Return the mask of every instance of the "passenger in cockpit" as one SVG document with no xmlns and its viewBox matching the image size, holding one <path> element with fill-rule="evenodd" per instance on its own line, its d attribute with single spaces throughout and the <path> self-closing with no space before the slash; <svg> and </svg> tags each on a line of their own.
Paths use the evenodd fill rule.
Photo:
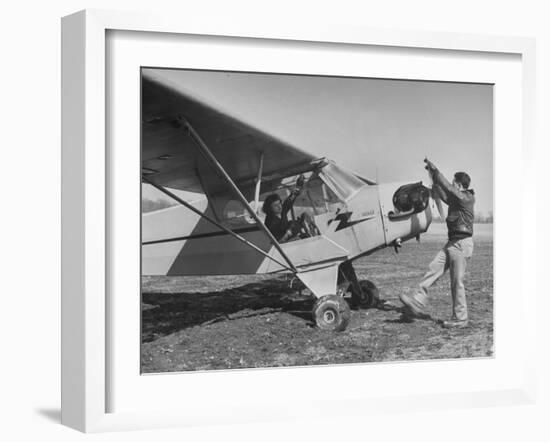
<svg viewBox="0 0 550 442">
<path fill-rule="evenodd" d="M 278 242 L 282 243 L 312 236 L 318 235 L 319 231 L 316 226 L 313 219 L 309 213 L 305 212 L 300 215 L 296 221 L 289 221 L 287 217 L 297 197 L 301 193 L 305 179 L 302 174 L 296 182 L 296 186 L 288 197 L 282 202 L 280 196 L 275 193 L 268 196 L 263 203 L 262 210 L 266 215 L 265 224 Z"/>
</svg>

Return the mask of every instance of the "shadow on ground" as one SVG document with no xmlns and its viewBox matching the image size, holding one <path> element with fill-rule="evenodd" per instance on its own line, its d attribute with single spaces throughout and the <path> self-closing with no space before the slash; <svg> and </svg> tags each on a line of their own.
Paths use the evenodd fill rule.
<svg viewBox="0 0 550 442">
<path fill-rule="evenodd" d="M 306 321 L 309 326 L 314 327 L 311 311 L 316 300 L 298 280 L 278 279 L 264 280 L 211 293 L 195 292 L 182 292 L 168 293 L 146 292 L 142 293 L 142 342 L 150 342 L 160 337 L 169 335 L 190 327 L 272 314 L 278 312 L 283 312 Z M 400 307 L 381 301 L 375 308 L 380 310 L 395 311 L 403 314 L 399 322 L 412 322 L 406 312 Z"/>
<path fill-rule="evenodd" d="M 448 318 L 451 312 L 448 275 L 444 276 L 430 291 L 429 319 L 411 319 L 401 307 L 399 295 L 414 290 L 429 263 L 445 241 L 444 236 L 425 241 L 407 243 L 398 255 L 388 248 L 377 254 L 357 260 L 354 265 L 359 278 L 373 281 L 380 289 L 380 298 L 386 301 L 375 309 L 353 310 L 348 328 L 338 334 L 314 328 L 311 313 L 314 299 L 305 292 L 300 293 L 299 282 L 286 275 L 224 275 L 208 277 L 176 277 L 142 276 L 142 324 L 141 373 L 152 373 L 333 364 L 487 357 L 493 356 L 493 302 L 492 265 L 493 247 L 492 238 L 477 240 L 475 253 L 468 265 L 466 280 L 470 325 L 466 329 L 448 330 L 441 327 L 440 321 Z"/>
<path fill-rule="evenodd" d="M 142 294 L 142 342 L 149 342 L 157 338 L 171 334 L 189 327 L 258 316 L 279 312 L 285 312 L 305 320 L 311 321 L 311 312 L 315 299 L 301 291 L 301 287 L 295 284 L 291 287 L 289 281 L 282 279 L 274 279 L 244 285 L 212 293 L 192 292 L 164 293 L 147 292 Z"/>
</svg>

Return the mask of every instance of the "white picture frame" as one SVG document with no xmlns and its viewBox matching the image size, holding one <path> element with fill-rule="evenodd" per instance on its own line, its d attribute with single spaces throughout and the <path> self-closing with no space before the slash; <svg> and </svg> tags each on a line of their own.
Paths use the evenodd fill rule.
<svg viewBox="0 0 550 442">
<path fill-rule="evenodd" d="M 521 201 L 521 243 L 517 245 L 522 264 L 520 283 L 522 296 L 516 307 L 519 312 L 528 312 L 528 306 L 536 303 L 534 267 L 528 265 L 528 256 L 534 256 L 535 232 L 528 223 L 536 201 L 535 185 L 528 182 L 533 160 L 535 84 L 535 49 L 533 40 L 525 38 L 403 31 L 392 31 L 309 24 L 302 26 L 231 21 L 222 23 L 197 20 L 182 22 L 176 17 L 94 10 L 87 10 L 65 17 L 62 22 L 62 144 L 62 424 L 86 432 L 93 432 L 217 423 L 258 421 L 275 418 L 324 416 L 334 412 L 335 400 L 341 413 L 366 414 L 374 410 L 396 411 L 414 408 L 440 408 L 494 405 L 505 403 L 533 403 L 535 393 L 535 324 L 524 315 L 517 315 L 523 346 L 520 356 L 521 375 L 501 387 L 450 393 L 436 389 L 425 394 L 414 393 L 373 397 L 360 390 L 354 395 L 331 398 L 327 400 L 312 399 L 307 407 L 286 405 L 286 412 L 275 399 L 270 407 L 260 409 L 251 397 L 235 398 L 240 417 L 227 412 L 227 403 L 212 404 L 208 413 L 200 406 L 193 412 L 185 408 L 165 407 L 114 412 L 109 405 L 109 393 L 115 387 L 109 374 L 114 360 L 109 341 L 113 315 L 108 295 L 112 287 L 109 276 L 112 235 L 112 211 L 109 182 L 112 178 L 107 147 L 106 119 L 107 87 L 106 79 L 107 47 L 107 32 L 150 32 L 175 35 L 215 36 L 230 42 L 236 39 L 309 44 L 367 45 L 379 48 L 425 49 L 457 53 L 470 53 L 481 59 L 486 54 L 507 54 L 521 58 L 521 90 L 516 90 L 522 107 L 520 120 L 515 122 L 521 143 L 521 157 L 526 183 L 517 191 Z M 235 376 L 248 376 L 261 386 L 271 375 L 267 369 L 258 374 L 242 372 Z M 283 375 L 286 379 L 307 376 L 297 369 L 286 369 Z M 364 367 L 359 365 L 347 369 L 347 376 L 359 376 Z M 324 376 L 335 376 L 335 372 L 321 368 Z M 163 376 L 169 385 L 177 376 Z M 222 372 L 215 382 L 224 383 Z M 410 365 L 399 370 L 415 370 Z M 387 364 L 383 370 L 392 370 Z"/>
</svg>

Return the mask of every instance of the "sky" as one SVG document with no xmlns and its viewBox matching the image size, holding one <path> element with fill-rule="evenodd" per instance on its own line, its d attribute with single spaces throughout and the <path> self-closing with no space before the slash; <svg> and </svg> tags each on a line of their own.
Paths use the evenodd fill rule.
<svg viewBox="0 0 550 442">
<path fill-rule="evenodd" d="M 163 70 L 162 75 L 174 82 L 194 96 L 256 127 L 316 156 L 329 158 L 348 169 L 380 182 L 429 180 L 422 161 L 427 156 L 450 181 L 456 171 L 465 171 L 470 175 L 476 195 L 476 211 L 487 214 L 493 208 L 493 90 L 491 85 L 455 83 L 355 78 L 175 70 Z M 143 197 L 157 197 L 147 189 Z"/>
</svg>

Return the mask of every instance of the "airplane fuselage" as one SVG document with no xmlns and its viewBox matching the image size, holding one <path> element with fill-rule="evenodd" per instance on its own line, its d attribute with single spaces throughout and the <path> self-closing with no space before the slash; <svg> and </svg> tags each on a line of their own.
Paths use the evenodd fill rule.
<svg viewBox="0 0 550 442">
<path fill-rule="evenodd" d="M 180 205 L 159 211 L 142 214 L 142 275 L 211 275 L 268 273 L 285 271 L 285 259 L 273 245 L 263 230 L 255 223 L 227 227 L 265 252 L 269 257 L 255 250 L 243 242 Z M 416 237 L 427 230 L 432 220 L 432 208 L 430 203 L 421 211 L 409 214 L 396 214 L 394 202 L 396 191 L 407 183 L 389 183 L 377 185 L 365 185 L 355 194 L 333 211 L 329 211 L 313 216 L 322 235 L 279 244 L 297 270 L 306 269 L 326 263 L 352 260 L 387 246 Z M 203 200 L 194 205 L 205 214 L 212 214 L 207 202 Z"/>
</svg>

